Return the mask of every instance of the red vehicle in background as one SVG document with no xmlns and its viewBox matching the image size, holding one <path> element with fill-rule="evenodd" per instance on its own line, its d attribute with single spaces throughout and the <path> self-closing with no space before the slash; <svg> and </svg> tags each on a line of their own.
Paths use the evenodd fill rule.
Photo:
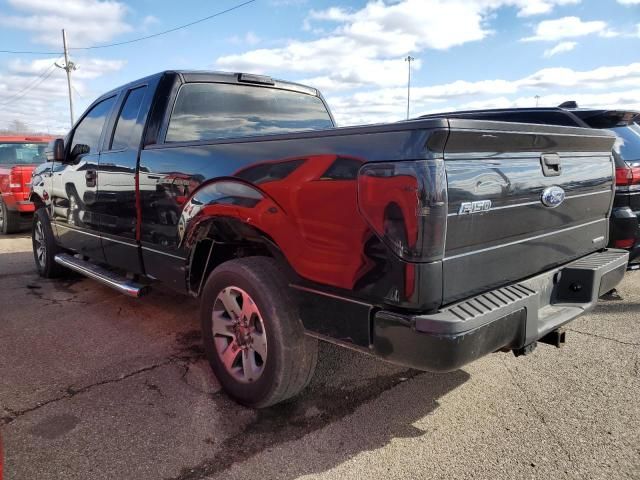
<svg viewBox="0 0 640 480">
<path fill-rule="evenodd" d="M 42 163 L 45 159 L 44 153 L 46 146 L 54 137 L 44 136 L 0 136 L 0 234 L 4 234 L 16 232 L 30 225 L 32 216 L 35 209 L 34 204 L 28 200 L 30 189 L 32 172 L 37 164 Z"/>
</svg>

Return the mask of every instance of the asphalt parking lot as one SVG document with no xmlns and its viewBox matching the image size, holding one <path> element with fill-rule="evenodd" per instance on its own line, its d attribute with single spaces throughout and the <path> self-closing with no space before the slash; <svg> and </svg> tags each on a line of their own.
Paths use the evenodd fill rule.
<svg viewBox="0 0 640 480">
<path fill-rule="evenodd" d="M 129 299 L 80 276 L 49 282 L 36 275 L 28 236 L 0 237 L 0 425 L 5 451 L 6 479 L 226 479 L 369 478 L 509 479 L 532 478 L 575 479 L 640 479 L 640 272 L 629 273 L 619 289 L 623 300 L 603 301 L 595 312 L 570 324 L 565 348 L 540 346 L 533 355 L 516 359 L 510 354 L 494 354 L 453 373 L 437 375 L 396 368 L 364 355 L 322 344 L 318 371 L 310 387 L 296 401 L 258 412 L 240 407 L 223 395 L 202 354 L 195 301 L 160 289 L 140 300 Z"/>
</svg>

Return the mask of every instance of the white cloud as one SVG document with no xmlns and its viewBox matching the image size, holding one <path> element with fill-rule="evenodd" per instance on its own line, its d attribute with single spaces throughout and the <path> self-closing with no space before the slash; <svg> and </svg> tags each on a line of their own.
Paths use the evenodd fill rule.
<svg viewBox="0 0 640 480">
<path fill-rule="evenodd" d="M 585 106 L 598 106 L 607 105 L 615 107 L 637 108 L 640 101 L 637 86 L 640 82 L 640 62 L 627 65 L 602 67 L 586 71 L 578 71 L 567 68 L 547 68 L 513 81 L 494 79 L 473 82 L 459 81 L 433 86 L 411 88 L 411 115 L 459 109 L 492 108 L 535 105 L 534 95 L 538 94 L 548 102 L 558 100 L 556 104 L 568 99 L 575 99 Z M 328 102 L 340 125 L 394 121 L 402 119 L 406 108 L 406 88 L 396 87 L 376 89 L 351 95 L 328 95 Z M 552 105 L 547 102 L 540 105 Z"/>
<path fill-rule="evenodd" d="M 519 8 L 518 15 L 522 17 L 549 13 L 557 6 L 574 5 L 580 3 L 581 0 L 520 0 L 513 3 Z"/>
<path fill-rule="evenodd" d="M 73 74 L 75 79 L 84 80 L 94 79 L 107 74 L 121 70 L 125 66 L 126 62 L 122 60 L 110 60 L 86 58 L 80 62 L 78 67 Z"/>
<path fill-rule="evenodd" d="M 128 10 L 127 6 L 123 3 L 111 0 L 8 0 L 9 4 L 21 14 L 15 15 L 3 15 L 0 19 L 0 25 L 11 28 L 16 28 L 32 32 L 34 36 L 33 41 L 61 49 L 61 29 L 66 28 L 70 46 L 84 46 L 102 43 L 111 39 L 118 35 L 132 30 L 131 26 L 124 21 Z"/>
<path fill-rule="evenodd" d="M 539 96 L 539 106 L 544 107 L 554 107 L 568 100 L 575 100 L 580 107 L 603 108 L 617 108 L 635 110 L 640 110 L 640 89 L 608 93 L 579 93 L 575 94 L 565 93 L 558 93 Z M 511 100 L 505 98 L 489 99 L 483 102 L 483 106 L 476 106 L 471 103 L 460 105 L 460 109 L 493 108 L 514 108 L 533 107 L 536 103 L 536 99 L 532 96 L 523 97 L 522 96 Z"/>
<path fill-rule="evenodd" d="M 261 42 L 261 38 L 257 36 L 254 32 L 250 31 L 245 34 L 246 35 L 242 36 L 235 35 L 227 39 L 231 43 L 237 45 L 244 45 L 253 46 Z"/>
<path fill-rule="evenodd" d="M 351 18 L 351 15 L 345 10 L 339 7 L 332 7 L 321 11 L 311 10 L 308 17 L 311 20 L 319 20 L 338 21 L 342 22 L 347 21 Z"/>
<path fill-rule="evenodd" d="M 568 42 L 562 42 L 549 49 L 545 50 L 543 55 L 545 58 L 549 58 L 558 54 L 568 52 L 573 50 L 577 46 L 577 42 L 566 41 Z"/>
<path fill-rule="evenodd" d="M 153 15 L 147 15 L 142 19 L 141 23 L 141 27 L 143 31 L 148 31 L 150 27 L 152 27 L 157 25 L 161 23 L 160 19 L 157 17 Z"/>
<path fill-rule="evenodd" d="M 555 41 L 567 38 L 574 38 L 596 33 L 605 36 L 614 36 L 613 31 L 607 28 L 607 23 L 603 21 L 583 21 L 578 17 L 570 16 L 552 20 L 546 20 L 539 23 L 535 29 L 535 35 L 524 39 L 526 41 Z"/>
<path fill-rule="evenodd" d="M 65 133 L 68 129 L 68 105 L 66 76 L 63 70 L 53 66 L 54 59 L 38 59 L 30 61 L 17 59 L 9 62 L 6 68 L 0 71 L 0 129 L 5 128 L 14 120 L 19 120 L 25 123 L 34 131 L 57 133 Z M 80 66 L 73 74 L 74 98 L 76 102 L 76 116 L 80 114 L 84 107 L 101 92 L 92 91 L 90 80 L 123 69 L 125 61 L 90 58 L 81 58 L 78 62 Z"/>
<path fill-rule="evenodd" d="M 300 6 L 306 4 L 308 0 L 269 0 L 269 4 L 273 6 L 282 7 Z"/>
<path fill-rule="evenodd" d="M 481 2 L 469 0 L 406 0 L 387 4 L 379 0 L 370 2 L 362 9 L 352 12 L 337 8 L 311 12 L 308 22 L 329 22 L 334 32 L 319 39 L 307 41 L 290 40 L 285 47 L 251 50 L 244 53 L 224 56 L 217 59 L 216 65 L 221 68 L 242 71 L 295 73 L 318 77 L 318 82 L 329 88 L 331 84 L 353 88 L 365 85 L 392 86 L 403 82 L 406 74 L 404 68 L 398 68 L 398 64 L 404 55 L 430 48 L 443 50 L 469 42 L 480 40 L 491 33 L 484 25 L 484 16 L 490 11 L 490 7 Z M 420 69 L 420 62 L 415 62 L 415 67 Z"/>
<path fill-rule="evenodd" d="M 636 5 L 640 5 L 640 0 L 617 0 L 619 4 L 626 5 L 624 6 Z"/>
<path fill-rule="evenodd" d="M 0 27 L 21 29 L 32 33 L 32 41 L 48 45 L 62 51 L 61 28 L 66 29 L 70 47 L 85 46 L 107 42 L 118 35 L 133 30 L 124 20 L 130 9 L 123 3 L 113 0 L 7 0 L 16 13 L 0 16 Z M 65 71 L 53 66 L 54 58 L 27 61 L 20 59 L 11 60 L 0 71 L 0 129 L 6 126 L 14 120 L 19 120 L 27 124 L 32 130 L 56 133 L 64 133 L 68 128 L 68 103 Z M 99 92 L 92 90 L 92 81 L 102 76 L 122 69 L 126 62 L 119 60 L 107 60 L 73 55 L 78 68 L 73 74 L 74 96 L 77 116 Z M 156 24 L 158 20 L 151 15 L 142 19 L 142 29 Z"/>
<path fill-rule="evenodd" d="M 218 58 L 215 63 L 217 68 L 258 73 L 277 73 L 288 78 L 304 76 L 310 82 L 327 91 L 354 89 L 366 86 L 391 87 L 404 84 L 406 80 L 406 69 L 402 59 L 409 53 L 419 58 L 413 65 L 416 70 L 421 68 L 419 53 L 427 49 L 446 50 L 471 42 L 480 41 L 493 33 L 488 22 L 500 8 L 515 8 L 520 17 L 548 13 L 558 6 L 580 3 L 579 0 L 372 0 L 359 10 L 333 6 L 323 10 L 311 10 L 303 24 L 303 29 L 320 37 L 309 40 L 291 40 L 282 47 L 255 49 Z"/>
</svg>

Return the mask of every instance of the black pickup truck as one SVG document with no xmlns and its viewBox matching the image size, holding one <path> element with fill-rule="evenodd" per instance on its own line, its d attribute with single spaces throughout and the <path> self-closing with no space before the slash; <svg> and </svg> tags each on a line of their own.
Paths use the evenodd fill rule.
<svg viewBox="0 0 640 480">
<path fill-rule="evenodd" d="M 317 358 L 317 339 L 327 340 L 407 366 L 434 371 L 450 371 L 493 351 L 512 351 L 518 355 L 531 352 L 539 341 L 558 345 L 565 340 L 561 327 L 594 306 L 600 294 L 613 288 L 624 275 L 628 252 L 606 248 L 614 188 L 611 150 L 616 137 L 603 130 L 461 119 L 436 118 L 369 126 L 337 128 L 321 95 L 313 88 L 249 74 L 166 71 L 125 85 L 101 96 L 88 109 L 65 138 L 52 141 L 46 162 L 34 172 L 31 197 L 38 207 L 33 223 L 33 249 L 38 272 L 51 278 L 71 268 L 136 298 L 158 281 L 201 299 L 201 319 L 204 347 L 215 374 L 231 397 L 248 406 L 264 407 L 294 396 L 310 381 Z"/>
</svg>

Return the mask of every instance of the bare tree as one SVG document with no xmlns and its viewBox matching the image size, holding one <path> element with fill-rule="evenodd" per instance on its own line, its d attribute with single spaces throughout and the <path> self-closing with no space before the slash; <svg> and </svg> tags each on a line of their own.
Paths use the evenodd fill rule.
<svg viewBox="0 0 640 480">
<path fill-rule="evenodd" d="M 15 119 L 10 124 L 9 130 L 14 132 L 12 133 L 25 133 L 29 131 L 29 128 L 27 124 L 21 120 Z"/>
</svg>

